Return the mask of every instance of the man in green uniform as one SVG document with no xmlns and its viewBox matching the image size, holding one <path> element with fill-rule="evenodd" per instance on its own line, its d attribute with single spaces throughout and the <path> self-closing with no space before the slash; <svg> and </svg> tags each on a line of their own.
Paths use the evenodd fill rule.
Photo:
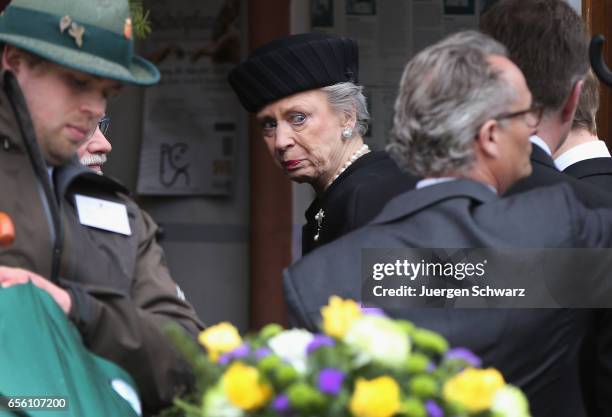
<svg viewBox="0 0 612 417">
<path fill-rule="evenodd" d="M 173 396 L 186 388 L 191 381 L 190 372 L 163 335 L 162 327 L 175 321 L 195 336 L 202 324 L 168 273 L 161 250 L 154 240 L 154 228 L 135 203 L 126 197 L 126 191 L 120 184 L 92 172 L 79 164 L 75 152 L 91 135 L 105 112 L 108 99 L 119 93 L 123 84 L 151 85 L 159 81 L 159 72 L 152 64 L 133 54 L 132 27 L 127 0 L 56 0 L 52 1 L 14 0 L 0 18 L 0 42 L 4 43 L 0 81 L 0 210 L 13 220 L 16 238 L 10 246 L 0 248 L 0 286 L 5 287 L 30 282 L 49 293 L 79 330 L 85 344 L 91 351 L 122 366 L 135 380 L 146 412 L 154 412 L 171 402 Z"/>
</svg>

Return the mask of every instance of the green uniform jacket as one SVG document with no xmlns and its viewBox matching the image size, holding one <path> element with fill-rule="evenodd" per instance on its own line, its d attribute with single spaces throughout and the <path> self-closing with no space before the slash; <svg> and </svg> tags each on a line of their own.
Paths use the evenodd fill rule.
<svg viewBox="0 0 612 417">
<path fill-rule="evenodd" d="M 12 217 L 17 236 L 12 245 L 0 249 L 0 264 L 28 269 L 50 279 L 70 292 L 73 302 L 70 318 L 77 326 L 87 347 L 93 352 L 123 367 L 136 381 L 145 410 L 155 411 L 170 403 L 174 395 L 190 384 L 190 373 L 162 332 L 163 325 L 174 320 L 195 336 L 203 327 L 194 310 L 184 299 L 165 265 L 163 252 L 155 240 L 156 225 L 149 216 L 124 194 L 123 187 L 111 179 L 99 175 L 80 165 L 75 158 L 67 164 L 53 169 L 53 179 L 51 184 L 47 169 L 35 144 L 33 130 L 24 99 L 12 74 L 4 71 L 0 79 L 0 210 Z M 81 225 L 75 206 L 75 193 L 125 204 L 132 234 L 127 236 Z"/>
</svg>

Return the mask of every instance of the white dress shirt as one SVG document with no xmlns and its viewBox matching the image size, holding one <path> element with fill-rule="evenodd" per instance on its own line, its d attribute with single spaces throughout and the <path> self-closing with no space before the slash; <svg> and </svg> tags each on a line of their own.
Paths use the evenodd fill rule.
<svg viewBox="0 0 612 417">
<path fill-rule="evenodd" d="M 537 146 L 547 153 L 552 159 L 552 152 L 550 148 L 546 142 L 543 139 L 536 135 L 533 135 L 529 138 L 531 143 Z"/>
<path fill-rule="evenodd" d="M 587 159 L 606 157 L 610 158 L 611 155 L 605 143 L 599 139 L 595 141 L 587 142 L 574 147 L 565 152 L 555 159 L 555 163 L 559 170 L 563 171 L 564 170 L 571 165 Z"/>
</svg>

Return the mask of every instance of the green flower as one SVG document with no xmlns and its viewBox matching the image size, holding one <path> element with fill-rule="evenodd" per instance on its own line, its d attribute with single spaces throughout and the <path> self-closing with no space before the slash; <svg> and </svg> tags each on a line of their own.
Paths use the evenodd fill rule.
<svg viewBox="0 0 612 417">
<path fill-rule="evenodd" d="M 265 374 L 269 374 L 273 372 L 282 365 L 282 361 L 278 356 L 274 355 L 270 355 L 261 359 L 257 365 L 257 367 L 261 372 Z"/>
<path fill-rule="evenodd" d="M 430 360 L 427 356 L 419 352 L 413 352 L 407 359 L 404 367 L 409 373 L 414 374 L 421 373 L 425 372 L 428 368 Z"/>
<path fill-rule="evenodd" d="M 495 417 L 530 417 L 528 402 L 524 394 L 517 388 L 510 385 L 506 385 L 498 390 L 494 395 L 491 409 Z"/>
<path fill-rule="evenodd" d="M 287 391 L 287 395 L 293 408 L 306 412 L 311 412 L 319 410 L 325 406 L 325 396 L 314 388 L 307 384 L 302 382 L 298 382 L 290 386 Z"/>
<path fill-rule="evenodd" d="M 448 349 L 448 343 L 442 336 L 435 332 L 429 330 L 423 329 L 416 329 L 412 335 L 412 340 L 415 346 L 421 349 L 426 351 L 430 351 L 436 354 L 443 355 Z"/>
<path fill-rule="evenodd" d="M 278 324 L 273 323 L 267 325 L 263 327 L 259 333 L 259 337 L 265 340 L 266 340 L 275 336 L 283 331 L 283 327 Z"/>
<path fill-rule="evenodd" d="M 203 397 L 202 411 L 202 415 L 213 417 L 242 417 L 244 414 L 242 410 L 231 403 L 226 395 L 221 382 L 206 392 Z"/>
<path fill-rule="evenodd" d="M 298 377 L 298 373 L 293 366 L 286 364 L 282 364 L 276 368 L 275 375 L 276 379 L 280 386 L 284 387 L 289 385 L 294 382 Z"/>
<path fill-rule="evenodd" d="M 407 398 L 402 404 L 402 414 L 408 417 L 427 417 L 427 412 L 425 407 L 422 401 L 416 398 Z"/>
<path fill-rule="evenodd" d="M 405 363 L 406 359 L 410 353 L 410 341 L 403 329 L 392 320 L 386 317 L 374 316 L 365 316 L 356 320 L 346 335 L 344 341 L 358 353 L 358 363 L 367 363 L 371 361 L 393 368 L 399 368 Z"/>
<path fill-rule="evenodd" d="M 412 322 L 405 320 L 404 320 L 399 319 L 394 321 L 409 335 L 413 335 L 412 334 L 416 328 L 416 327 Z"/>
<path fill-rule="evenodd" d="M 439 391 L 439 386 L 436 380 L 432 376 L 428 375 L 420 375 L 413 377 L 409 384 L 410 392 L 419 398 L 426 399 L 434 397 Z"/>
</svg>

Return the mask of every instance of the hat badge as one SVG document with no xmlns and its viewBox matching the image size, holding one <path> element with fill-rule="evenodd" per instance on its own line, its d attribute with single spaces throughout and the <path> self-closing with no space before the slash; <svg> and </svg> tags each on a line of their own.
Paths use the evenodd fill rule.
<svg viewBox="0 0 612 417">
<path fill-rule="evenodd" d="M 127 17 L 124 24 L 124 35 L 127 40 L 132 39 L 132 21 L 131 17 Z"/>
<path fill-rule="evenodd" d="M 60 32 L 63 33 L 67 30 L 68 35 L 72 37 L 79 48 L 81 48 L 83 44 L 83 37 L 85 30 L 84 26 L 80 25 L 72 19 L 69 15 L 64 15 L 60 20 L 59 26 L 60 28 Z"/>
</svg>

